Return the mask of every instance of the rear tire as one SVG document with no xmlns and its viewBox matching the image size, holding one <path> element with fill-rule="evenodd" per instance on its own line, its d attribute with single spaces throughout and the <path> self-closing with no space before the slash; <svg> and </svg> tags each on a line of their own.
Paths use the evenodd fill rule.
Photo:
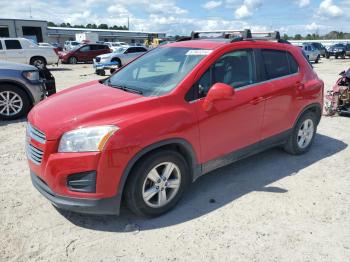
<svg viewBox="0 0 350 262">
<path fill-rule="evenodd" d="M 12 120 L 17 119 L 21 117 L 26 116 L 29 111 L 31 106 L 31 102 L 28 96 L 25 91 L 18 87 L 11 85 L 5 84 L 0 86 L 0 120 Z"/>
<path fill-rule="evenodd" d="M 177 203 L 190 183 L 190 174 L 188 166 L 183 156 L 175 151 L 166 150 L 166 151 L 161 150 L 149 155 L 137 163 L 131 174 L 126 186 L 125 197 L 126 203 L 129 209 L 139 216 L 154 217 L 164 214 L 174 207 Z M 166 172 L 166 170 L 171 170 L 171 172 Z"/>
<path fill-rule="evenodd" d="M 295 155 L 299 155 L 304 153 L 308 151 L 313 143 L 317 127 L 317 122 L 315 113 L 311 112 L 312 111 L 308 111 L 302 115 L 297 122 L 287 142 L 284 147 L 284 150 L 289 153 Z"/>
</svg>

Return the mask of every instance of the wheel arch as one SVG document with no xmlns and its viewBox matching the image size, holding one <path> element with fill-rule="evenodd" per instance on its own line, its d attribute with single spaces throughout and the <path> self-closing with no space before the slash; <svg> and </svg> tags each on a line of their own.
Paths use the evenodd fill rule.
<svg viewBox="0 0 350 262">
<path fill-rule="evenodd" d="M 45 64 L 47 64 L 47 61 L 45 57 L 40 55 L 35 55 L 31 57 L 29 61 L 31 65 L 33 59 L 38 58 L 40 58 L 44 60 Z"/>
<path fill-rule="evenodd" d="M 124 195 L 124 189 L 127 182 L 130 174 L 131 174 L 133 169 L 139 161 L 146 157 L 153 152 L 157 151 L 162 150 L 170 149 L 180 153 L 184 158 L 188 165 L 190 169 L 192 181 L 196 180 L 201 174 L 201 165 L 198 164 L 198 160 L 194 150 L 192 146 L 189 142 L 184 139 L 180 138 L 175 138 L 173 139 L 169 139 L 154 143 L 144 148 L 137 153 L 129 162 L 123 173 L 119 183 L 117 194 Z"/>
<path fill-rule="evenodd" d="M 301 116 L 302 117 L 306 112 L 310 111 L 314 113 L 316 113 L 315 114 L 317 118 L 317 125 L 318 125 L 321 119 L 322 113 L 322 106 L 318 103 L 313 103 L 303 108 L 303 109 L 299 114 L 294 123 L 293 128 L 294 128 Z"/>
<path fill-rule="evenodd" d="M 33 107 L 34 102 L 34 98 L 33 96 L 27 87 L 24 85 L 22 83 L 11 80 L 0 80 L 0 86 L 4 84 L 6 84 L 10 85 L 15 86 L 21 89 L 25 92 L 29 99 L 31 107 L 32 105 Z"/>
</svg>

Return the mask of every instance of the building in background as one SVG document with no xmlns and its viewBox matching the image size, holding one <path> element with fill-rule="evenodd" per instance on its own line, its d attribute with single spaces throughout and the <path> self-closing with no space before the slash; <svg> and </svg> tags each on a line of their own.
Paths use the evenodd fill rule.
<svg viewBox="0 0 350 262">
<path fill-rule="evenodd" d="M 0 37 L 22 37 L 30 39 L 36 42 L 48 42 L 49 39 L 47 29 L 47 21 L 39 20 L 35 20 L 13 19 L 0 19 Z"/>
<path fill-rule="evenodd" d="M 30 39 L 36 42 L 45 42 L 62 44 L 68 40 L 76 40 L 76 34 L 87 32 L 94 32 L 98 34 L 99 41 L 110 42 L 118 42 L 116 41 L 126 42 L 130 44 L 143 44 L 145 40 L 156 38 L 165 38 L 167 34 L 158 32 L 146 32 L 122 30 L 97 29 L 81 28 L 52 27 L 48 27 L 47 21 L 39 20 L 11 19 L 0 19 L 0 37 L 22 37 Z"/>
</svg>

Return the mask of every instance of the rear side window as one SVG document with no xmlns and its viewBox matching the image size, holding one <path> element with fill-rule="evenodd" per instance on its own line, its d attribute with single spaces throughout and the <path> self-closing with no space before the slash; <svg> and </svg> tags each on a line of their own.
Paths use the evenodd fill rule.
<svg viewBox="0 0 350 262">
<path fill-rule="evenodd" d="M 133 48 L 128 48 L 126 52 L 127 53 L 134 53 L 138 51 L 134 49 L 136 48 L 131 47 Z"/>
<path fill-rule="evenodd" d="M 5 43 L 6 49 L 22 49 L 20 42 L 17 40 L 5 40 Z"/>
<path fill-rule="evenodd" d="M 297 73 L 299 70 L 299 66 L 297 62 L 293 56 L 288 52 L 287 51 L 287 56 L 289 64 L 289 73 L 292 74 Z"/>
<path fill-rule="evenodd" d="M 4 49 L 2 47 L 2 41 L 0 39 L 0 50 Z"/>
<path fill-rule="evenodd" d="M 298 65 L 294 58 L 293 59 L 292 55 L 287 52 L 278 50 L 269 50 L 265 49 L 267 50 L 262 50 L 262 54 L 264 62 L 265 68 L 265 74 L 267 79 L 272 79 L 285 76 L 288 75 L 298 72 Z"/>
</svg>

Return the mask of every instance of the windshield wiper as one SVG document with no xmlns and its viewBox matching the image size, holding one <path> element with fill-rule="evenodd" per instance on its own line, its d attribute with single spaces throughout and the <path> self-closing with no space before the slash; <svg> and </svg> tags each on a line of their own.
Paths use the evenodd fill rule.
<svg viewBox="0 0 350 262">
<path fill-rule="evenodd" d="M 109 81 L 109 85 L 112 87 L 123 90 L 123 91 L 139 94 L 143 94 L 143 92 L 139 90 L 132 88 L 120 85 L 111 85 Z"/>
</svg>

